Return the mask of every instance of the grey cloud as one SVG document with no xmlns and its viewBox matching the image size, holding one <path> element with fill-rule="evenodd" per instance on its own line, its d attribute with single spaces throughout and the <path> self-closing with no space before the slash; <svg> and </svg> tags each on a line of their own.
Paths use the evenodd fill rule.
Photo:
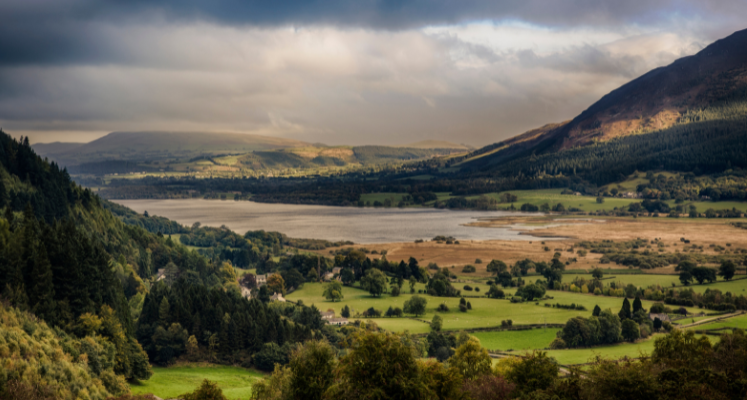
<svg viewBox="0 0 747 400">
<path fill-rule="evenodd" d="M 206 22 L 221 25 L 272 27 L 281 25 L 302 26 L 334 26 L 346 29 L 351 28 L 394 30 L 417 28 L 425 25 L 462 23 L 466 21 L 514 19 L 549 26 L 563 27 L 580 25 L 613 27 L 631 23 L 655 25 L 665 23 L 673 11 L 681 16 L 718 20 L 729 18 L 747 19 L 747 7 L 735 7 L 733 1 L 719 0 L 704 2 L 700 0 L 633 0 L 629 1 L 577 0 L 568 1 L 546 0 L 296 0 L 277 1 L 257 0 L 142 0 L 123 1 L 115 0 L 5 0 L 0 5 L 0 14 L 5 17 L 0 27 L 0 65 L 122 62 L 126 55 L 110 51 L 103 26 L 111 26 Z"/>
</svg>

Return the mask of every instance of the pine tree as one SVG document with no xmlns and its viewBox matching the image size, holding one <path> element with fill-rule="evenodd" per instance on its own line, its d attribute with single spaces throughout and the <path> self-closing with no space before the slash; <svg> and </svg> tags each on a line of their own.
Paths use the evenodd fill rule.
<svg viewBox="0 0 747 400">
<path fill-rule="evenodd" d="M 4 182 L 2 178 L 0 178 L 0 208 L 4 208 L 7 203 L 8 205 L 7 191 Z"/>
<path fill-rule="evenodd" d="M 159 308 L 159 321 L 161 326 L 165 327 L 165 328 L 169 326 L 170 316 L 170 305 L 168 300 L 166 296 L 164 296 L 160 303 Z"/>
<path fill-rule="evenodd" d="M 632 316 L 630 303 L 626 297 L 623 302 L 622 308 L 618 314 L 621 320 L 630 319 Z"/>
<path fill-rule="evenodd" d="M 11 231 L 13 231 L 13 227 L 14 217 L 12 208 L 9 202 L 8 205 L 5 209 L 4 214 L 4 218 L 8 221 L 10 228 Z"/>
<path fill-rule="evenodd" d="M 601 308 L 597 305 L 595 305 L 592 315 L 597 317 L 599 316 L 601 312 Z"/>
<path fill-rule="evenodd" d="M 52 269 L 44 246 L 39 246 L 35 252 L 33 265 L 31 273 L 32 279 L 28 288 L 29 302 L 33 313 L 40 318 L 45 320 L 51 325 L 55 324 L 56 318 L 54 295 L 55 293 L 53 281 Z"/>
<path fill-rule="evenodd" d="M 633 314 L 634 314 L 640 310 L 643 310 L 642 303 L 639 297 L 640 296 L 636 296 L 633 303 Z"/>
</svg>

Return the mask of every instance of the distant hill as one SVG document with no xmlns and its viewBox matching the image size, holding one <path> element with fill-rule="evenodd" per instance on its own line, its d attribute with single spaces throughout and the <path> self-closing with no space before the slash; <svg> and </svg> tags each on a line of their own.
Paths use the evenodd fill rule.
<svg viewBox="0 0 747 400">
<path fill-rule="evenodd" d="M 57 142 L 56 142 L 51 143 L 37 143 L 32 146 L 37 153 L 41 155 L 57 154 L 66 152 L 71 151 L 82 146 L 86 144 L 86 143 Z"/>
<path fill-rule="evenodd" d="M 463 150 L 467 151 L 471 148 L 461 144 L 457 144 L 450 142 L 446 141 L 434 140 L 423 140 L 425 141 L 420 141 L 403 145 L 398 147 L 408 148 L 425 149 L 452 149 Z"/>
<path fill-rule="evenodd" d="M 137 160 L 192 157 L 203 155 L 231 153 L 240 153 L 307 146 L 307 143 L 295 140 L 256 135 L 233 133 L 173 132 L 153 131 L 144 131 L 142 132 L 114 132 L 91 142 L 80 145 L 71 143 L 36 144 L 32 146 L 40 155 L 48 157 L 63 165 L 73 165 L 90 162 L 117 160 Z"/>
<path fill-rule="evenodd" d="M 514 173 L 516 165 L 510 167 L 506 164 L 545 154 L 556 154 L 555 158 L 571 157 L 568 151 L 632 136 L 644 136 L 633 140 L 638 148 L 627 157 L 632 160 L 645 152 L 652 159 L 658 159 L 658 165 L 665 165 L 669 160 L 663 158 L 662 149 L 649 153 L 657 135 L 662 135 L 675 142 L 666 149 L 672 151 L 672 146 L 686 145 L 677 141 L 677 135 L 684 135 L 686 124 L 697 128 L 700 133 L 689 139 L 709 141 L 715 136 L 709 132 L 717 121 L 733 121 L 726 124 L 731 127 L 747 115 L 747 30 L 743 30 L 715 42 L 696 54 L 679 59 L 668 66 L 657 68 L 607 94 L 571 121 L 547 125 L 507 140 L 479 149 L 456 161 L 463 170 L 487 172 L 504 168 L 506 173 Z M 730 138 L 742 133 L 741 129 L 730 128 Z M 717 133 L 722 136 L 725 131 L 721 130 Z M 729 139 L 721 136 L 720 141 Z M 621 167 L 618 163 L 611 168 Z M 633 151 L 629 146 L 626 151 Z M 725 122 L 718 127 L 723 128 Z"/>
<path fill-rule="evenodd" d="M 313 174 L 332 168 L 379 165 L 448 155 L 466 151 L 467 147 L 447 142 L 434 141 L 418 142 L 416 147 L 368 146 L 333 146 L 316 145 L 294 140 L 246 134 L 179 132 L 114 132 L 89 143 L 54 143 L 33 145 L 35 151 L 65 167 L 74 175 L 90 175 L 125 174 L 135 172 L 157 173 L 162 172 L 207 174 L 211 176 L 234 175 L 247 176 L 271 169 L 275 175 L 280 170 L 302 170 Z"/>
</svg>

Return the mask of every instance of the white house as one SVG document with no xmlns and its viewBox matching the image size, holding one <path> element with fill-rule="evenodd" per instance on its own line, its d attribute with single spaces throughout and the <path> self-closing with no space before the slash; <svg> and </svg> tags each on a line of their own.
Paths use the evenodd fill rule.
<svg viewBox="0 0 747 400">
<path fill-rule="evenodd" d="M 273 301 L 286 302 L 286 300 L 283 296 L 282 293 L 274 293 L 271 297 L 270 295 L 270 300 Z"/>
<path fill-rule="evenodd" d="M 334 319 L 335 315 L 335 312 L 333 311 L 320 311 L 321 317 L 324 320 L 329 320 Z"/>
</svg>

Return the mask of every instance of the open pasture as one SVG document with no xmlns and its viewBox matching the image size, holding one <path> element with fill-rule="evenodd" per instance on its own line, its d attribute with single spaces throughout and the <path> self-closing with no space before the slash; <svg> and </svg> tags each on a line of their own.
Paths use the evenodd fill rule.
<svg viewBox="0 0 747 400">
<path fill-rule="evenodd" d="M 610 309 L 616 313 L 621 307 L 622 299 L 588 294 L 554 291 L 548 291 L 547 295 L 554 298 L 538 302 L 512 303 L 507 300 L 491 299 L 485 297 L 465 299 L 472 304 L 472 310 L 465 313 L 458 311 L 459 298 L 422 295 L 428 302 L 425 315 L 419 316 L 419 320 L 430 321 L 436 313 L 435 309 L 443 302 L 451 311 L 438 313 L 443 319 L 443 330 L 457 330 L 500 326 L 502 320 L 511 319 L 514 324 L 560 324 L 575 316 L 590 316 L 595 304 L 604 309 Z M 411 294 L 405 294 L 395 297 L 385 294 L 377 298 L 371 297 L 369 293 L 358 288 L 350 287 L 343 287 L 344 300 L 337 302 L 328 301 L 322 296 L 324 284 L 306 283 L 302 288 L 288 295 L 287 298 L 294 301 L 301 300 L 307 305 L 313 304 L 321 310 L 333 309 L 338 316 L 345 305 L 350 307 L 352 316 L 371 307 L 384 312 L 391 306 L 403 308 L 404 302 L 410 298 Z M 383 328 L 398 332 L 408 330 L 413 333 L 425 333 L 430 330 L 427 324 L 407 318 L 378 318 L 373 320 Z M 553 304 L 558 303 L 565 305 L 582 304 L 587 311 L 561 309 L 544 306 L 545 303 Z M 652 303 L 644 300 L 644 307 L 648 308 Z"/>
<path fill-rule="evenodd" d="M 606 285 L 612 282 L 620 282 L 626 285 L 631 284 L 637 287 L 646 287 L 657 284 L 663 287 L 672 287 L 671 283 L 675 283 L 676 286 L 682 286 L 680 281 L 678 275 L 666 275 L 644 274 L 616 274 L 613 272 L 605 273 L 602 282 Z M 565 274 L 563 277 L 563 282 L 571 282 L 577 278 L 588 280 L 592 280 L 594 278 L 589 274 Z"/>
<path fill-rule="evenodd" d="M 706 330 L 726 328 L 732 328 L 747 329 L 747 315 L 744 315 L 730 318 L 715 322 L 696 326 L 695 326 L 690 329 L 699 330 Z"/>
<path fill-rule="evenodd" d="M 481 345 L 490 350 L 512 351 L 524 350 L 543 349 L 549 347 L 549 345 L 556 337 L 558 330 L 557 328 L 540 328 L 536 329 L 512 331 L 501 331 L 479 332 L 471 333 L 481 341 Z"/>
<path fill-rule="evenodd" d="M 638 358 L 643 354 L 650 355 L 654 349 L 655 339 L 661 335 L 655 335 L 647 339 L 634 343 L 622 343 L 614 345 L 575 349 L 551 350 L 547 351 L 548 356 L 555 358 L 561 365 L 572 365 L 589 363 L 593 361 L 596 356 L 600 356 L 607 359 L 611 359 L 615 360 L 623 357 Z M 526 353 L 521 351 L 515 351 L 514 354 L 520 355 Z"/>
<path fill-rule="evenodd" d="M 218 383 L 224 394 L 228 399 L 249 399 L 251 395 L 251 387 L 254 382 L 265 377 L 261 372 L 235 367 L 212 365 L 187 365 L 164 368 L 160 367 L 153 367 L 153 375 L 149 380 L 129 385 L 133 394 L 140 394 L 151 393 L 161 398 L 175 398 L 183 394 L 194 391 L 205 379 Z"/>
</svg>

